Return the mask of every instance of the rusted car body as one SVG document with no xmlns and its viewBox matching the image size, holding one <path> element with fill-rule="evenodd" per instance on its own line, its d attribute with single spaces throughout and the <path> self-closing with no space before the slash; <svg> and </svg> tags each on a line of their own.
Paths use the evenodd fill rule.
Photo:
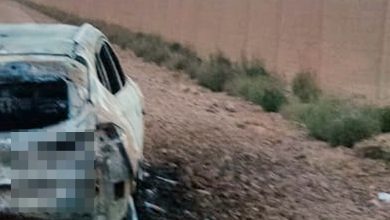
<svg viewBox="0 0 390 220">
<path fill-rule="evenodd" d="M 79 27 L 59 24 L 2 24 L 0 30 L 0 216 L 10 216 L 15 215 L 15 219 L 24 219 L 21 217 L 32 217 L 42 219 L 113 219 L 136 219 L 132 196 L 136 187 L 136 181 L 140 174 L 140 169 L 143 156 L 143 97 L 137 85 L 123 72 L 118 59 L 104 34 L 89 24 L 85 24 Z M 94 158 L 93 162 L 95 182 L 93 187 L 95 194 L 93 199 L 94 205 L 93 213 L 79 215 L 83 217 L 74 217 L 73 213 L 60 214 L 56 213 L 15 213 L 11 207 L 12 172 L 12 136 L 13 132 L 46 132 L 50 133 L 71 132 L 92 132 L 94 136 Z"/>
</svg>

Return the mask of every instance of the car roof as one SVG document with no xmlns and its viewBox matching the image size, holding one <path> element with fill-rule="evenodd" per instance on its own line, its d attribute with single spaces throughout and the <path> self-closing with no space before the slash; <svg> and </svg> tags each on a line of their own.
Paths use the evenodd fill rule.
<svg viewBox="0 0 390 220">
<path fill-rule="evenodd" d="M 64 55 L 73 57 L 78 46 L 89 49 L 94 48 L 98 39 L 104 35 L 90 24 L 84 24 L 80 26 L 67 25 L 63 24 L 41 24 L 30 23 L 26 24 L 0 24 L 0 55 L 5 54 L 7 55 L 12 54 L 20 54 L 22 55 L 33 54 Z"/>
</svg>

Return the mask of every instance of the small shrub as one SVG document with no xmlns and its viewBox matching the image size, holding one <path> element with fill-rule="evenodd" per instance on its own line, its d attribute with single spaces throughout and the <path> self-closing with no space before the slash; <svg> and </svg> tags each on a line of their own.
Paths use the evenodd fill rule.
<svg viewBox="0 0 390 220">
<path fill-rule="evenodd" d="M 283 104 L 286 103 L 286 99 L 282 90 L 277 88 L 269 88 L 265 90 L 262 98 L 260 104 L 266 112 L 278 112 Z"/>
<path fill-rule="evenodd" d="M 169 44 L 169 49 L 173 52 L 179 52 L 185 50 L 185 49 L 180 43 L 174 42 Z"/>
<path fill-rule="evenodd" d="M 334 120 L 330 127 L 329 141 L 333 146 L 339 145 L 343 145 L 349 147 L 353 147 L 354 144 L 359 141 L 370 137 L 374 134 L 379 133 L 379 126 L 377 121 L 360 113 L 356 115 L 351 115 L 345 116 L 337 120 Z"/>
<path fill-rule="evenodd" d="M 314 101 L 318 99 L 321 92 L 314 78 L 313 74 L 312 74 L 308 72 L 301 72 L 296 75 L 292 82 L 292 88 L 293 92 L 301 101 L 306 103 L 309 102 Z"/>
<path fill-rule="evenodd" d="M 285 97 L 282 84 L 276 79 L 269 76 L 259 76 L 255 77 L 243 76 L 239 75 L 226 85 L 226 89 L 229 94 L 243 97 L 246 99 L 263 107 L 264 110 L 270 112 L 278 112 L 283 104 L 287 101 L 286 97 Z"/>
<path fill-rule="evenodd" d="M 149 62 L 153 62 L 160 65 L 167 61 L 171 58 L 171 54 L 167 43 L 164 42 L 159 36 L 151 35 L 147 34 L 137 33 L 130 40 L 128 45 L 130 49 L 132 49 L 136 55 L 140 57 L 145 61 Z"/>
<path fill-rule="evenodd" d="M 237 71 L 234 66 L 230 61 L 230 60 L 225 57 L 220 53 L 210 56 L 209 60 L 204 63 L 198 75 L 198 80 L 199 84 L 217 92 L 223 91 L 225 86 L 226 82 L 232 79 L 236 75 Z"/>
<path fill-rule="evenodd" d="M 184 72 L 190 76 L 190 78 L 194 79 L 197 78 L 201 71 L 202 65 L 202 61 L 194 61 L 196 62 L 191 62 L 185 67 Z"/>
<path fill-rule="evenodd" d="M 328 100 L 321 100 L 323 101 L 311 104 L 303 105 L 305 106 L 297 109 L 298 111 L 294 113 L 298 115 L 294 118 L 296 118 L 300 121 L 305 124 L 309 131 L 312 136 L 318 139 L 326 141 L 329 139 L 329 128 L 327 123 L 330 123 L 338 113 L 339 110 L 337 108 L 338 103 Z"/>
<path fill-rule="evenodd" d="M 242 76 L 238 76 L 234 78 L 226 83 L 225 88 L 226 92 L 230 95 L 237 96 L 248 97 L 249 92 L 249 88 L 254 85 L 255 80 L 254 80 L 250 77 Z"/>
<path fill-rule="evenodd" d="M 248 76 L 252 77 L 269 75 L 264 66 L 259 60 L 254 60 L 248 61 L 245 57 L 241 62 L 240 66 L 245 74 Z"/>
<path fill-rule="evenodd" d="M 179 54 L 173 53 L 175 54 L 172 54 L 171 58 L 168 62 L 167 60 L 167 67 L 171 70 L 176 70 L 181 71 L 186 69 L 189 64 L 188 62 L 189 60 Z"/>
<path fill-rule="evenodd" d="M 379 110 L 379 114 L 381 125 L 381 131 L 387 133 L 385 132 L 390 132 L 390 107 L 386 107 L 384 108 L 380 108 Z"/>
<path fill-rule="evenodd" d="M 354 106 L 338 100 L 323 99 L 309 104 L 296 104 L 286 107 L 291 109 L 284 110 L 291 119 L 297 120 L 305 124 L 311 135 L 316 138 L 328 142 L 334 146 L 341 145 L 352 147 L 355 143 L 380 132 L 380 123 L 377 116 L 372 109 L 359 106 Z"/>
<path fill-rule="evenodd" d="M 168 60 L 165 64 L 169 69 L 183 71 L 187 74 L 192 78 L 196 77 L 199 71 L 202 61 L 194 52 L 176 43 L 177 44 L 172 44 L 170 47 L 171 52 L 170 53 L 172 54 L 170 60 Z M 176 46 L 179 45 L 181 46 Z"/>
</svg>

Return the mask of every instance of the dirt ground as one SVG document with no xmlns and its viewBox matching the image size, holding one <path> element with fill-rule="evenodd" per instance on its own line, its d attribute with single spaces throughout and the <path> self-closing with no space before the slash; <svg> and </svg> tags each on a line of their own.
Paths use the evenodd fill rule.
<svg viewBox="0 0 390 220">
<path fill-rule="evenodd" d="M 143 62 L 129 51 L 124 51 L 117 48 L 123 67 L 140 86 L 145 96 L 146 106 L 146 136 L 145 155 L 147 163 L 145 180 L 138 198 L 142 200 L 139 204 L 141 220 L 181 219 L 228 220 L 236 219 L 299 220 L 369 220 L 390 220 L 390 205 L 377 200 L 377 192 L 390 192 L 390 173 L 389 166 L 379 161 L 359 158 L 352 150 L 344 148 L 332 148 L 326 144 L 309 138 L 305 131 L 282 118 L 280 114 L 266 113 L 259 107 L 234 97 L 230 97 L 222 93 L 213 93 L 200 87 L 180 73 L 171 71 Z M 0 21 L 10 22 L 8 17 L 3 20 L 3 10 L 13 10 L 12 16 L 20 18 L 15 12 L 22 13 L 34 21 L 43 22 L 51 20 L 19 5 L 3 0 L 0 4 Z"/>
<path fill-rule="evenodd" d="M 390 206 L 383 204 L 376 200 L 376 193 L 390 190 L 390 170 L 382 163 L 357 157 L 352 150 L 341 148 L 332 148 L 326 144 L 310 139 L 305 132 L 283 119 L 279 114 L 265 113 L 260 108 L 237 98 L 211 92 L 199 87 L 179 73 L 169 71 L 153 65 L 144 63 L 129 52 L 119 51 L 124 67 L 141 87 L 145 94 L 146 106 L 146 144 L 145 155 L 152 168 L 161 171 L 163 176 L 179 181 L 177 186 L 170 189 L 175 197 L 168 195 L 157 199 L 156 204 L 166 209 L 168 213 L 155 218 L 146 217 L 145 219 L 286 219 L 291 220 L 308 219 L 312 220 L 335 219 L 390 219 Z M 159 184 L 150 187 L 159 189 Z"/>
</svg>

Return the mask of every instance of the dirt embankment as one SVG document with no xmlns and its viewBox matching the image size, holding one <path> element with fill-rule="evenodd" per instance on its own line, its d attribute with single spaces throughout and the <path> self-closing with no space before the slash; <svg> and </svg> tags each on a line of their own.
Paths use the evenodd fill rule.
<svg viewBox="0 0 390 220">
<path fill-rule="evenodd" d="M 390 190 L 390 170 L 381 162 L 358 158 L 352 150 L 340 148 L 331 148 L 327 144 L 309 139 L 306 133 L 283 119 L 279 114 L 264 113 L 260 108 L 236 98 L 211 92 L 199 87 L 179 73 L 168 71 L 150 64 L 144 63 L 129 52 L 119 51 L 125 68 L 141 87 L 145 94 L 146 106 L 146 157 L 153 168 L 161 169 L 169 173 L 164 177 L 173 178 L 178 181 L 179 187 L 173 189 L 174 198 L 167 194 L 168 204 L 162 199 L 154 201 L 168 210 L 168 214 L 163 214 L 159 217 L 146 219 L 272 219 L 390 219 L 390 206 L 376 201 L 376 193 Z"/>
<path fill-rule="evenodd" d="M 351 220 L 365 220 L 369 219 L 386 220 L 390 219 L 390 206 L 377 200 L 377 193 L 390 191 L 390 168 L 381 162 L 358 158 L 352 150 L 340 148 L 331 148 L 326 144 L 309 139 L 305 132 L 286 121 L 278 114 L 264 113 L 260 108 L 242 100 L 219 93 L 212 93 L 200 87 L 179 73 L 169 71 L 151 64 L 144 63 L 130 52 L 117 49 L 124 68 L 139 85 L 144 93 L 146 102 L 146 135 L 145 156 L 149 166 L 149 176 L 146 180 L 141 197 L 163 209 L 142 206 L 141 219 L 195 219 L 226 220 L 239 219 L 322 220 L 326 219 Z M 19 5 L 13 5 L 32 17 L 39 16 Z M 0 21 L 3 14 L 0 10 Z"/>
</svg>

